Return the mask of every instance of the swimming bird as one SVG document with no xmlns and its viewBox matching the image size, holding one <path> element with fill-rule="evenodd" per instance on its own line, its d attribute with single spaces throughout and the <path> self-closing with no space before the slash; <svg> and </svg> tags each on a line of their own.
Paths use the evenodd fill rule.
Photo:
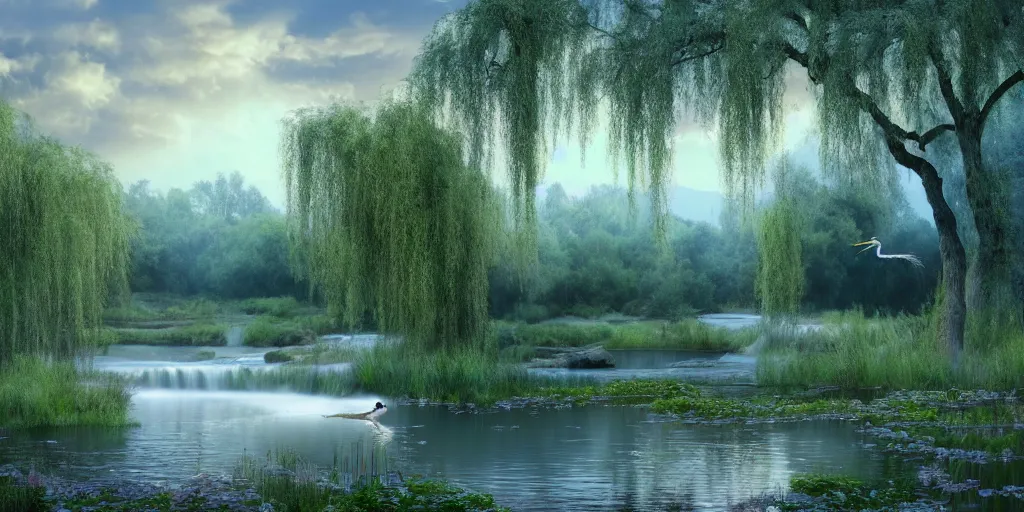
<svg viewBox="0 0 1024 512">
<path fill-rule="evenodd" d="M 922 269 L 924 266 L 920 259 L 911 254 L 882 254 L 881 249 L 882 243 L 875 237 L 873 237 L 869 240 L 851 245 L 855 247 L 857 246 L 866 245 L 866 247 L 859 252 L 869 251 L 873 245 L 876 249 L 876 254 L 878 258 L 887 259 L 903 259 L 908 261 L 915 266 Z"/>
<path fill-rule="evenodd" d="M 325 415 L 324 418 L 332 418 L 336 417 L 339 418 L 363 420 L 371 421 L 377 423 L 378 418 L 387 412 L 387 408 L 382 402 L 376 402 L 374 409 L 368 412 L 355 414 L 347 413 L 340 413 L 332 415 Z"/>
</svg>

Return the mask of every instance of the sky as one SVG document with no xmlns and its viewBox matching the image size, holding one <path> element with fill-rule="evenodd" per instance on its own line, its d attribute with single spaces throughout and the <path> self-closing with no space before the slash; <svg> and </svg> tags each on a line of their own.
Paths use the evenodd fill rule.
<svg viewBox="0 0 1024 512">
<path fill-rule="evenodd" d="M 0 0 L 0 95 L 31 116 L 42 131 L 96 153 L 112 164 L 124 184 L 146 179 L 157 189 L 188 188 L 195 182 L 238 171 L 280 208 L 284 205 L 284 189 L 278 155 L 282 120 L 291 110 L 340 100 L 373 101 L 399 84 L 409 71 L 422 41 L 437 20 L 465 4 L 465 0 L 294 0 L 290 2 L 263 0 Z M 607 163 L 607 138 L 600 119 L 594 141 L 586 150 L 586 167 L 581 167 L 579 144 L 571 140 L 553 148 L 543 183 L 560 182 L 572 196 L 582 194 L 593 184 L 626 183 Z M 672 185 L 711 191 L 721 190 L 716 135 L 684 121 L 675 134 Z M 790 77 L 786 98 L 787 119 L 784 149 L 796 150 L 812 135 L 813 105 L 807 83 L 797 73 Z M 504 182 L 503 171 L 493 175 Z"/>
</svg>

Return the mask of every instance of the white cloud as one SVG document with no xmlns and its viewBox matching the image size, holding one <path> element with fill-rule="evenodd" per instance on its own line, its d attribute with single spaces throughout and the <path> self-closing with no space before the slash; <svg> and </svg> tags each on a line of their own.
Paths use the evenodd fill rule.
<svg viewBox="0 0 1024 512">
<path fill-rule="evenodd" d="M 120 44 L 120 35 L 112 24 L 97 19 L 87 23 L 77 23 L 64 25 L 58 28 L 53 35 L 54 39 L 69 46 L 84 46 L 100 50 L 118 51 Z"/>
<path fill-rule="evenodd" d="M 109 104 L 118 91 L 121 79 L 115 76 L 108 75 L 105 64 L 83 60 L 82 55 L 76 52 L 62 54 L 58 60 L 58 67 L 48 72 L 46 77 L 51 92 L 58 94 L 65 94 L 76 97 L 82 106 L 88 109 L 93 110 Z"/>
</svg>

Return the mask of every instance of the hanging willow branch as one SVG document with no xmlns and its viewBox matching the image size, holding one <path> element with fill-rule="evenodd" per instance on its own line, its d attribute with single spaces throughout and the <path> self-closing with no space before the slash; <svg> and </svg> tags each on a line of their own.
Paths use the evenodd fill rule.
<svg viewBox="0 0 1024 512">
<path fill-rule="evenodd" d="M 759 259 L 755 287 L 755 291 L 761 302 L 761 311 L 768 316 L 795 314 L 798 310 L 804 292 L 805 276 L 802 261 L 801 224 L 794 198 L 789 186 L 788 161 L 783 158 L 776 170 L 774 178 L 776 196 L 774 202 L 762 212 L 757 231 L 757 243 Z"/>
<path fill-rule="evenodd" d="M 111 291 L 126 291 L 129 263 L 129 239 L 133 232 L 132 223 L 122 209 L 122 189 L 109 166 L 83 150 L 64 146 L 54 139 L 38 135 L 27 121 L 8 105 L 0 101 L 0 228 L 2 235 L 0 246 L 0 365 L 9 362 L 14 355 L 25 354 L 64 358 L 77 355 L 92 345 L 97 338 L 103 307 Z"/>
<path fill-rule="evenodd" d="M 342 314 L 349 325 L 356 325 L 366 313 L 373 313 L 381 331 L 399 334 L 430 347 L 452 346 L 476 341 L 487 325 L 487 267 L 493 262 L 495 242 L 501 226 L 500 211 L 485 174 L 464 164 L 460 138 L 437 127 L 425 110 L 410 103 L 386 103 L 372 115 L 347 106 L 302 110 L 286 122 L 283 149 L 290 233 L 296 243 L 301 261 L 298 270 L 308 272 L 311 284 L 326 298 L 333 311 Z"/>
</svg>

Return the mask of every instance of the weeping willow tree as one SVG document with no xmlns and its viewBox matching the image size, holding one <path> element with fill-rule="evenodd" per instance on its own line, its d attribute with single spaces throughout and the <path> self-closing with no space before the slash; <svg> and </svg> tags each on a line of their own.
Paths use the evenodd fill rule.
<svg viewBox="0 0 1024 512">
<path fill-rule="evenodd" d="M 939 335 L 955 358 L 963 346 L 967 257 L 957 230 L 957 220 L 943 193 L 941 175 L 925 153 L 928 144 L 944 134 L 955 134 L 975 183 L 967 187 L 973 208 L 988 220 L 977 220 L 978 230 L 991 232 L 983 248 L 998 258 L 999 213 L 986 208 L 990 191 L 1002 184 L 986 178 L 980 155 L 980 135 L 989 113 L 1005 92 L 1021 80 L 1024 10 L 1016 0 L 922 0 L 918 1 L 802 0 L 477 0 L 439 23 L 425 43 L 409 81 L 439 117 L 463 129 L 471 155 L 487 155 L 492 142 L 504 142 L 512 181 L 518 188 L 519 209 L 532 212 L 532 196 L 523 192 L 536 182 L 546 156 L 546 136 L 576 130 L 585 145 L 598 110 L 609 113 L 613 157 L 626 157 L 631 191 L 638 180 L 652 187 L 654 217 L 664 219 L 664 188 L 671 163 L 670 139 L 682 114 L 718 131 L 724 182 L 729 193 L 747 204 L 763 184 L 765 160 L 776 151 L 783 120 L 782 99 L 788 72 L 800 72 L 815 85 L 822 165 L 831 178 L 849 185 L 881 190 L 893 184 L 894 161 L 916 173 L 924 187 L 940 237 L 943 268 L 942 320 Z"/>
<path fill-rule="evenodd" d="M 122 191 L 109 166 L 81 149 L 67 147 L 51 138 L 38 135 L 27 120 L 5 103 L 0 102 L 0 224 L 3 234 L 0 250 L 0 364 L 8 363 L 15 355 L 32 355 L 61 358 L 79 355 L 96 341 L 104 305 L 113 292 L 126 290 L 129 264 L 129 238 L 133 231 L 132 223 L 122 209 Z"/>
<path fill-rule="evenodd" d="M 485 174 L 464 164 L 460 138 L 439 128 L 422 108 L 408 102 L 388 102 L 370 114 L 348 106 L 301 110 L 286 122 L 283 151 L 289 225 L 301 263 L 297 268 L 326 299 L 334 314 L 340 314 L 352 326 L 371 313 L 382 331 L 398 334 L 421 346 L 443 348 L 477 341 L 487 324 L 487 267 L 493 262 L 495 243 L 501 224 L 495 197 Z"/>
<path fill-rule="evenodd" d="M 795 199 L 787 186 L 787 160 L 782 160 L 776 169 L 774 180 L 776 194 L 774 201 L 761 212 L 757 231 L 758 265 L 755 286 L 755 292 L 760 300 L 762 313 L 769 317 L 794 314 L 798 312 L 804 290 L 805 278 L 804 266 L 802 262 L 801 225 Z"/>
</svg>

